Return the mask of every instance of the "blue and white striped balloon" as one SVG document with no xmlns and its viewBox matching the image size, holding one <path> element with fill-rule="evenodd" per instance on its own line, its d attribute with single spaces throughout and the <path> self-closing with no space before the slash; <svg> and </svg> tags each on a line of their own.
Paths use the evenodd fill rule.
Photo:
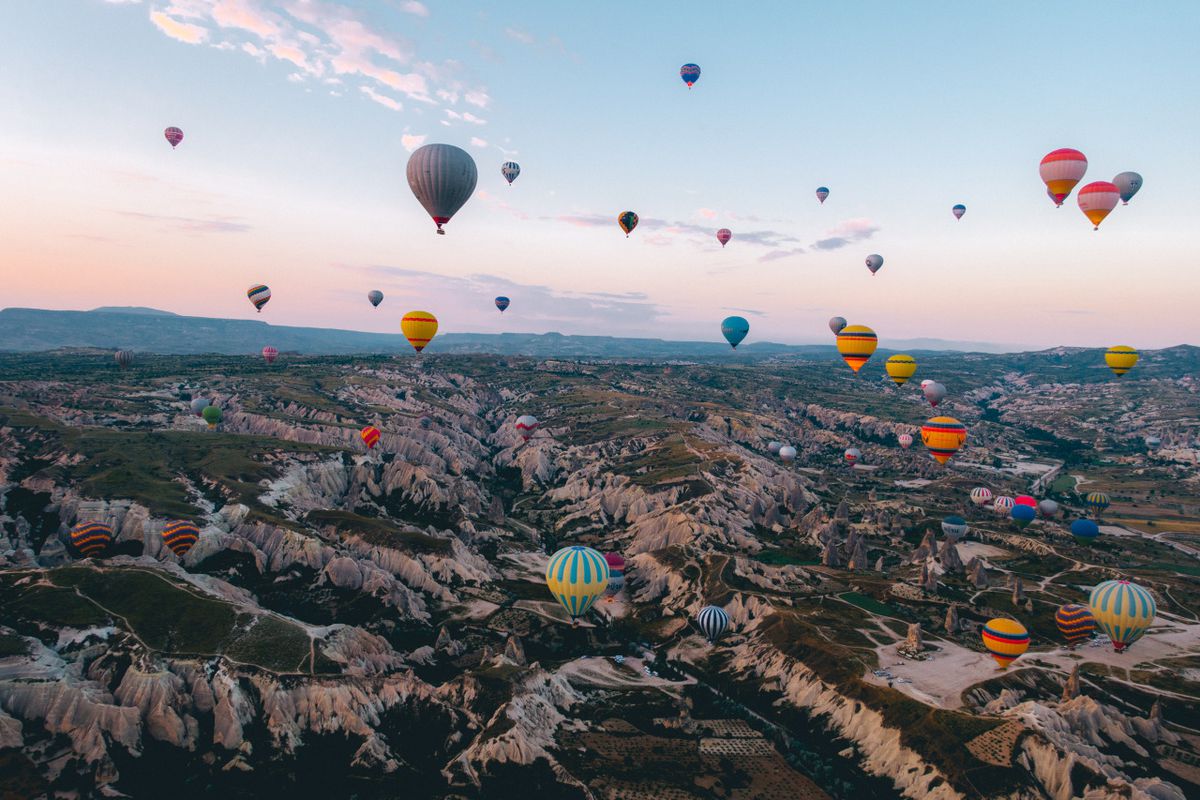
<svg viewBox="0 0 1200 800">
<path fill-rule="evenodd" d="M 710 605 L 701 609 L 696 618 L 697 625 L 703 634 L 710 642 L 714 642 L 721 637 L 728 627 L 729 623 L 729 617 L 722 607 Z"/>
</svg>

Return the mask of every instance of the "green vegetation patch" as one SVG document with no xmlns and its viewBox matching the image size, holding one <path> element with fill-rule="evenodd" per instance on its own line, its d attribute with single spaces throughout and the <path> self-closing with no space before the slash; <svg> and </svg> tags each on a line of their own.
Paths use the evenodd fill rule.
<svg viewBox="0 0 1200 800">
<path fill-rule="evenodd" d="M 846 592 L 837 596 L 843 600 L 867 611 L 876 614 L 888 616 L 897 616 L 901 613 L 896 609 L 881 602 L 872 597 L 856 592 Z"/>
<path fill-rule="evenodd" d="M 403 528 L 385 519 L 369 517 L 342 510 L 312 510 L 304 517 L 308 524 L 315 526 L 329 525 L 335 528 L 339 534 L 347 536 L 354 535 L 373 545 L 423 553 L 448 555 L 453 547 L 449 540 L 431 536 L 422 532 Z"/>
<path fill-rule="evenodd" d="M 26 641 L 19 636 L 8 634 L 0 634 L 0 658 L 19 655 L 23 655 L 28 652 L 28 647 Z"/>
</svg>

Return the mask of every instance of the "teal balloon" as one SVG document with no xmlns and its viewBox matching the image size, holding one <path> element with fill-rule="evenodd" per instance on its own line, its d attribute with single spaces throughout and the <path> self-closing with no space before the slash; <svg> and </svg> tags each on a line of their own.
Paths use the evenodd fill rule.
<svg viewBox="0 0 1200 800">
<path fill-rule="evenodd" d="M 748 333 L 749 329 L 749 324 L 747 320 L 740 316 L 729 316 L 721 324 L 721 331 L 723 335 L 732 347 L 736 349 L 737 345 L 744 340 Z"/>
</svg>

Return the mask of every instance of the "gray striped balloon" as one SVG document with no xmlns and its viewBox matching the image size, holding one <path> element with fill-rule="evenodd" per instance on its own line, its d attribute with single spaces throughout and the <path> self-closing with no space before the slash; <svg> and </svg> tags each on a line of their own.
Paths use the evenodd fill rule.
<svg viewBox="0 0 1200 800">
<path fill-rule="evenodd" d="M 697 625 L 703 634 L 710 642 L 714 642 L 721 637 L 728 627 L 729 623 L 729 616 L 721 607 L 710 605 L 701 609 L 696 618 Z"/>
</svg>

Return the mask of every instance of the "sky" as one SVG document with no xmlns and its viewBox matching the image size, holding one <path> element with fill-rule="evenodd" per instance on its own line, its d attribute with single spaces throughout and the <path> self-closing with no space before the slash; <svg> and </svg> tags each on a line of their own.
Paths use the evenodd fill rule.
<svg viewBox="0 0 1200 800">
<path fill-rule="evenodd" d="M 754 3 L 496 3 L 422 0 L 4 0 L 0 10 L 0 234 L 1 306 L 83 309 L 106 305 L 149 306 L 183 314 L 394 333 L 408 310 L 433 311 L 445 332 L 547 332 L 719 340 L 720 319 L 738 313 L 751 321 L 748 342 L 825 343 L 833 314 L 876 329 L 881 342 L 927 337 L 1028 347 L 1132 345 L 1144 349 L 1200 342 L 1195 221 L 1187 193 L 1200 176 L 1198 3 Z M 1072 197 L 1058 210 L 1047 198 L 1036 167 L 1044 154 L 1059 147 L 1079 148 L 1090 160 L 1084 183 L 1135 169 L 1146 178 L 1140 194 L 1093 231 Z M 403 170 L 412 149 L 437 141 L 470 151 L 480 170 L 478 189 L 440 237 L 408 187 Z M 273 299 L 257 316 L 244 291 L 256 282 L 270 285 Z M 631 237 L 622 236 L 615 217 L 628 208 L 642 217 Z M 687 61 L 704 72 L 690 91 L 678 76 Z M 505 160 L 520 162 L 521 176 L 509 187 L 499 173 Z M 176 151 L 162 137 L 168 124 L 186 132 Z M 884 256 L 884 269 L 872 277 L 863 261 L 872 252 Z M 503 316 L 492 305 L 499 293 L 513 298 Z M 376 287 L 387 297 L 377 310 L 365 298 Z M 734 240 L 722 250 L 714 234 L 732 228 Z M 832 191 L 823 206 L 813 195 L 820 184 Z M 950 208 L 961 201 L 968 212 L 956 222 Z"/>
</svg>

